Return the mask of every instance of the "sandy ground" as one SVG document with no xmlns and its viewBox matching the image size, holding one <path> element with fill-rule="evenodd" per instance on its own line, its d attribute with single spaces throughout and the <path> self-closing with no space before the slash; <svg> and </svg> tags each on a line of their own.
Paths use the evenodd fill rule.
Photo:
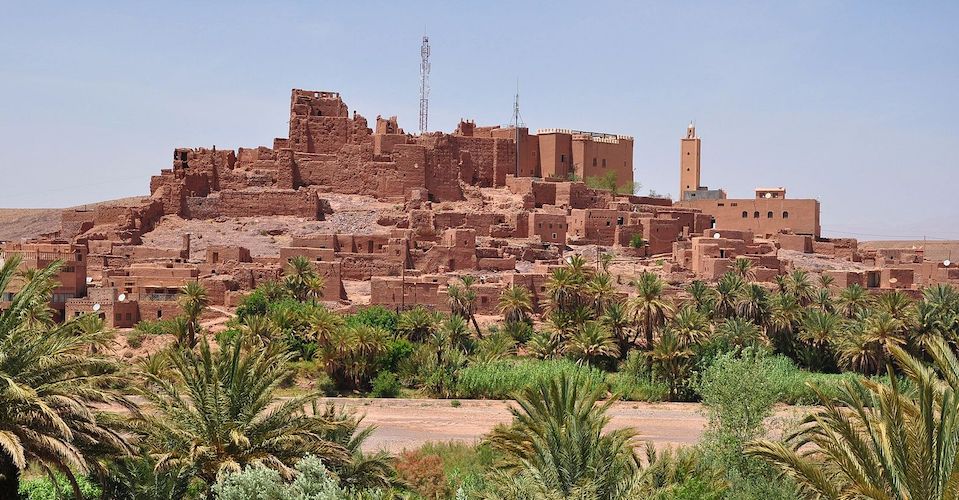
<svg viewBox="0 0 959 500">
<path fill-rule="evenodd" d="M 428 441 L 455 441 L 469 443 L 477 442 L 496 425 L 511 422 L 509 408 L 513 402 L 498 400 L 460 400 L 460 407 L 454 407 L 449 400 L 417 399 L 359 399 L 329 398 L 325 400 L 352 409 L 365 416 L 363 425 L 375 425 L 376 429 L 363 447 L 368 451 L 383 449 L 393 452 L 416 448 Z M 694 403 L 658 403 L 616 402 L 610 410 L 611 428 L 632 427 L 639 432 L 641 441 L 651 441 L 657 448 L 692 445 L 698 441 L 706 424 L 701 405 Z M 769 422 L 773 435 L 778 434 L 783 422 L 791 421 L 806 409 L 798 407 L 782 407 Z"/>
</svg>

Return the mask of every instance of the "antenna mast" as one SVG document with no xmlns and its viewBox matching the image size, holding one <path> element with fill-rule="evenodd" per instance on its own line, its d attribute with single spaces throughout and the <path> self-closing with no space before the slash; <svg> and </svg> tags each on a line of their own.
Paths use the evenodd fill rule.
<svg viewBox="0 0 959 500">
<path fill-rule="evenodd" d="M 428 131 L 428 102 L 430 89 L 429 84 L 430 63 L 429 61 L 430 51 L 429 38 L 424 34 L 421 49 L 421 55 L 420 76 L 421 80 L 420 91 L 419 118 L 419 127 L 421 135 Z"/>
<path fill-rule="evenodd" d="M 519 92 L 518 79 L 517 81 L 517 90 L 515 95 L 512 125 L 513 125 L 514 129 L 515 157 L 514 176 L 518 178 L 520 171 L 520 136 L 519 129 L 520 125 L 519 98 Z"/>
</svg>

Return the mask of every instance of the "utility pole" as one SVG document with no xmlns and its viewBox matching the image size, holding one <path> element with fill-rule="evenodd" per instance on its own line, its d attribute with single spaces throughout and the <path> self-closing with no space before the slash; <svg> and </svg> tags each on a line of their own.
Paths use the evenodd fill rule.
<svg viewBox="0 0 959 500">
<path fill-rule="evenodd" d="M 420 81 L 419 128 L 421 134 L 425 134 L 428 130 L 428 107 L 429 93 L 430 89 L 429 84 L 430 62 L 429 63 L 430 50 L 429 39 L 427 35 L 423 35 L 421 50 Z"/>
</svg>

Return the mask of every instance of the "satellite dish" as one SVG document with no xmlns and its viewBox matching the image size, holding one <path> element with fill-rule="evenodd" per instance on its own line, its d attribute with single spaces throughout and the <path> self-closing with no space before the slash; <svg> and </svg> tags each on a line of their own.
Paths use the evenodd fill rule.
<svg viewBox="0 0 959 500">
<path fill-rule="evenodd" d="M 567 263 L 571 264 L 573 260 L 573 257 L 571 256 L 569 256 L 565 259 Z"/>
<path fill-rule="evenodd" d="M 766 192 L 768 193 L 765 193 L 764 197 L 768 199 L 771 198 L 772 198 L 772 193 Z"/>
<path fill-rule="evenodd" d="M 713 237 L 714 239 L 718 239 L 722 237 L 721 236 L 720 233 L 714 233 Z"/>
<path fill-rule="evenodd" d="M 943 265 L 946 267 L 949 267 L 951 265 L 951 261 L 947 259 L 943 261 Z"/>
<path fill-rule="evenodd" d="M 99 311 L 101 308 L 101 304 L 97 303 L 95 304 L 94 304 L 92 308 L 94 312 L 95 311 Z"/>
<path fill-rule="evenodd" d="M 93 278 L 88 276 L 87 278 L 86 276 L 86 282 L 87 284 L 91 284 L 93 280 Z"/>
<path fill-rule="evenodd" d="M 891 283 L 897 283 L 898 281 L 898 279 L 893 277 L 894 278 L 890 278 L 889 281 Z"/>
<path fill-rule="evenodd" d="M 126 294 L 124 293 L 120 293 L 117 298 L 119 302 L 124 302 L 126 298 Z"/>
</svg>

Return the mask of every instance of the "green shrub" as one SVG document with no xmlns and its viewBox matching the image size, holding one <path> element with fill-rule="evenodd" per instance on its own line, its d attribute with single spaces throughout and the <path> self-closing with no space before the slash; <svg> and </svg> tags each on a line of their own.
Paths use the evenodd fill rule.
<svg viewBox="0 0 959 500">
<path fill-rule="evenodd" d="M 160 319 L 155 321 L 147 320 L 143 320 L 137 323 L 134 327 L 135 330 L 150 335 L 162 335 L 172 333 L 174 330 L 174 319 Z"/>
<path fill-rule="evenodd" d="M 504 325 L 503 331 L 507 333 L 518 343 L 526 343 L 533 334 L 533 328 L 531 324 L 525 321 L 506 322 Z"/>
<path fill-rule="evenodd" d="M 607 387 L 604 374 L 600 369 L 578 365 L 568 360 L 525 360 L 505 360 L 469 366 L 460 371 L 455 393 L 457 397 L 470 398 L 505 399 L 526 387 L 552 380 L 565 373 L 572 377 L 579 376 L 586 380 L 590 388 Z"/>
<path fill-rule="evenodd" d="M 376 398 L 394 398 L 398 395 L 401 388 L 402 387 L 397 377 L 393 372 L 387 371 L 380 371 L 373 381 L 370 396 Z"/>
<path fill-rule="evenodd" d="M 368 489 L 358 490 L 342 488 L 334 475 L 329 472 L 319 458 L 312 456 L 306 456 L 296 464 L 296 475 L 292 482 L 285 483 L 277 471 L 258 465 L 247 466 L 240 472 L 220 476 L 212 489 L 216 500 L 347 500 L 351 499 L 376 500 L 395 498 L 395 493 L 377 489 Z"/>
<path fill-rule="evenodd" d="M 360 310 L 346 317 L 346 324 L 349 326 L 366 325 L 383 329 L 392 332 L 396 332 L 397 327 L 398 315 L 393 311 L 381 306 L 372 306 Z"/>
<path fill-rule="evenodd" d="M 819 399 L 807 383 L 814 383 L 820 392 L 831 398 L 838 395 L 840 386 L 843 382 L 861 379 L 861 375 L 849 372 L 840 374 L 829 374 L 809 372 L 799 368 L 788 358 L 781 356 L 769 357 L 768 375 L 776 386 L 779 393 L 778 402 L 797 405 L 804 405 L 819 404 Z"/>
<path fill-rule="evenodd" d="M 440 457 L 450 490 L 460 492 L 458 497 L 475 498 L 483 498 L 482 492 L 486 490 L 486 473 L 492 468 L 496 455 L 490 446 L 486 444 L 473 445 L 457 442 L 427 442 L 419 449 L 421 453 Z"/>
<path fill-rule="evenodd" d="M 646 246 L 646 242 L 641 234 L 633 234 L 630 239 L 629 246 L 633 248 L 642 248 Z"/>
<path fill-rule="evenodd" d="M 127 344 L 130 348 L 137 349 L 143 346 L 146 333 L 139 330 L 135 329 L 126 334 Z"/>
<path fill-rule="evenodd" d="M 616 372 L 607 375 L 606 380 L 610 387 L 610 391 L 619 395 L 623 400 L 632 401 L 663 402 L 668 400 L 668 395 L 669 389 L 667 385 L 658 381 L 651 381 L 645 377 L 637 377 L 625 372 Z"/>
<path fill-rule="evenodd" d="M 397 372 L 402 362 L 410 357 L 414 352 L 416 347 L 413 343 L 406 339 L 400 338 L 389 340 L 386 348 L 386 352 L 380 360 L 380 365 L 381 369 L 393 372 Z"/>
<path fill-rule="evenodd" d="M 62 498 L 73 498 L 73 491 L 69 481 L 63 474 L 55 473 L 56 485 L 46 476 L 21 481 L 19 488 L 20 495 L 26 500 L 58 500 Z M 77 475 L 76 479 L 84 500 L 92 500 L 100 498 L 102 489 L 85 476 Z"/>
</svg>

